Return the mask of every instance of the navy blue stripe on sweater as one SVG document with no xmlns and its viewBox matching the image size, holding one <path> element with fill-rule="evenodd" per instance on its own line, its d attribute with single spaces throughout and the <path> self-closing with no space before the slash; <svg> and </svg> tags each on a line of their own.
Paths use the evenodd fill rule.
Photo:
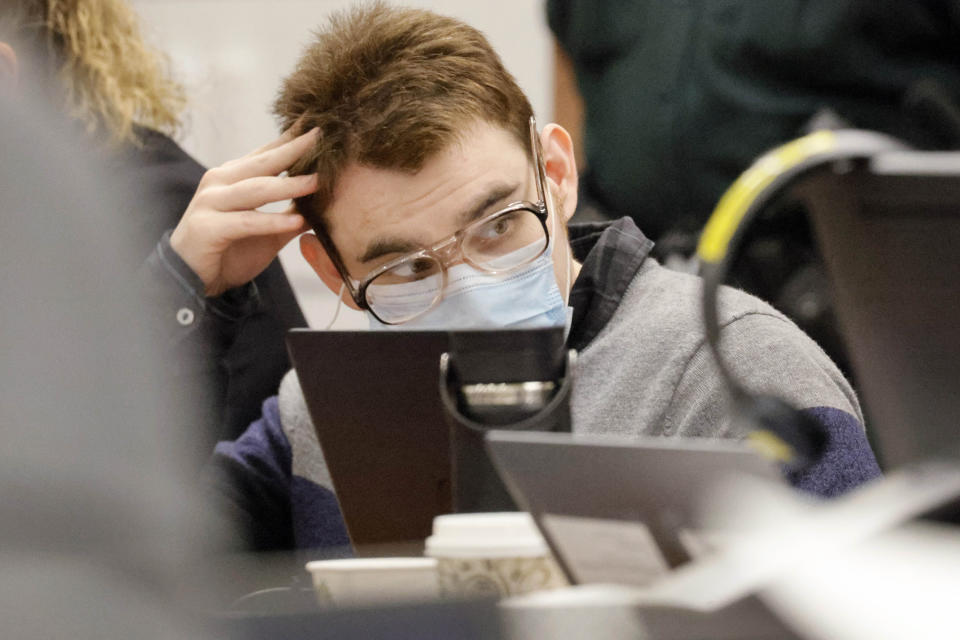
<svg viewBox="0 0 960 640">
<path fill-rule="evenodd" d="M 291 504 L 293 515 L 294 537 L 297 549 L 322 549 L 341 548 L 350 549 L 350 542 L 343 517 L 336 498 L 332 491 L 307 479 L 294 475 L 292 479 L 291 494 Z M 349 552 L 341 555 L 352 555 Z"/>
<path fill-rule="evenodd" d="M 275 426 L 279 424 L 278 398 L 272 397 L 263 402 L 261 418 L 251 424 L 237 440 L 217 443 L 210 464 L 210 475 L 219 507 L 236 527 L 252 549 L 267 551 L 293 548 L 293 541 L 290 500 L 291 462 L 291 447 L 284 433 Z"/>
<path fill-rule="evenodd" d="M 881 472 L 862 426 L 855 416 L 834 407 L 813 407 L 802 411 L 822 425 L 827 433 L 828 441 L 825 452 L 817 463 L 799 472 L 788 472 L 785 477 L 795 487 L 805 492 L 825 498 L 835 497 L 880 476 Z"/>
<path fill-rule="evenodd" d="M 282 427 L 277 397 L 271 397 L 263 403 L 261 418 L 249 426 L 238 440 L 218 443 L 211 462 L 221 504 L 228 516 L 240 529 L 254 550 L 301 549 L 320 548 L 331 549 L 349 547 L 349 539 L 337 501 L 331 490 L 292 473 L 292 456 L 290 443 Z"/>
</svg>

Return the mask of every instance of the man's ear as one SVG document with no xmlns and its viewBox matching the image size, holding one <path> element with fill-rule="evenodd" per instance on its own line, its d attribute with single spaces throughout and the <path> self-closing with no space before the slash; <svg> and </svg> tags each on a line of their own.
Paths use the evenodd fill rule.
<svg viewBox="0 0 960 640">
<path fill-rule="evenodd" d="M 15 51 L 8 43 L 0 41 L 0 84 L 8 84 L 15 87 L 17 85 L 19 77 L 19 64 Z"/>
<path fill-rule="evenodd" d="M 569 221 L 575 211 L 577 203 L 578 175 L 573 143 L 570 134 L 561 126 L 555 123 L 550 123 L 543 128 L 541 139 L 546 176 L 555 195 L 555 202 L 563 208 L 562 214 L 564 222 Z"/>
<path fill-rule="evenodd" d="M 338 271 L 317 237 L 312 233 L 304 233 L 299 239 L 301 252 L 303 256 L 327 287 L 335 294 L 339 294 L 343 281 Z M 360 310 L 347 289 L 343 291 L 343 302 L 349 307 L 355 310 Z"/>
</svg>

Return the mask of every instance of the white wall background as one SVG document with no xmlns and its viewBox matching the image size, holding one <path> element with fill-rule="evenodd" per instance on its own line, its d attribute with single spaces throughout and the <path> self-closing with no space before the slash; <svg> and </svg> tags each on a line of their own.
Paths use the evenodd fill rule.
<svg viewBox="0 0 960 640">
<path fill-rule="evenodd" d="M 329 12 L 353 4 L 346 0 L 132 0 L 142 19 L 146 36 L 170 56 L 178 79 L 185 85 L 190 99 L 181 145 L 206 166 L 213 166 L 243 154 L 279 135 L 270 114 L 270 106 L 282 79 L 291 69 L 314 29 L 323 24 Z M 407 0 L 404 4 L 423 7 L 461 19 L 484 32 L 528 96 L 542 124 L 551 118 L 552 67 L 549 31 L 546 27 L 542 0 Z M 305 264 L 294 241 L 280 255 L 310 326 L 325 326 L 332 316 L 335 298 Z M 335 328 L 366 327 L 363 315 L 344 308 Z"/>
</svg>

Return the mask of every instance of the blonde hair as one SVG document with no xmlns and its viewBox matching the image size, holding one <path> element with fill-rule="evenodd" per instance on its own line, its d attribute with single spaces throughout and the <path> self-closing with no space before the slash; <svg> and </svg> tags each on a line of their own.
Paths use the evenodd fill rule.
<svg viewBox="0 0 960 640">
<path fill-rule="evenodd" d="M 91 134 L 104 130 L 110 142 L 138 142 L 133 125 L 140 125 L 172 135 L 177 134 L 181 126 L 180 116 L 186 103 L 184 91 L 170 76 L 166 56 L 145 43 L 141 35 L 139 21 L 133 9 L 123 0 L 2 0 L 20 6 L 21 28 L 32 33 L 39 47 L 55 68 L 66 111 L 84 123 Z"/>
</svg>

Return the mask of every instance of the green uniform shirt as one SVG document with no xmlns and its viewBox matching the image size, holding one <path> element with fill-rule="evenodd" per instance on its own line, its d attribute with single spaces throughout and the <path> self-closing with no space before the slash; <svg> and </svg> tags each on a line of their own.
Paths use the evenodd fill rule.
<svg viewBox="0 0 960 640">
<path fill-rule="evenodd" d="M 960 95 L 960 0 L 547 0 L 548 20 L 559 42 L 572 58 L 585 105 L 586 193 L 615 216 L 630 215 L 653 240 L 669 228 L 700 229 L 725 188 L 762 152 L 796 136 L 819 108 L 829 107 L 854 126 L 884 131 L 925 147 L 942 147 L 947 138 L 904 106 L 908 94 L 922 80 L 934 81 L 936 90 L 955 103 Z"/>
</svg>

